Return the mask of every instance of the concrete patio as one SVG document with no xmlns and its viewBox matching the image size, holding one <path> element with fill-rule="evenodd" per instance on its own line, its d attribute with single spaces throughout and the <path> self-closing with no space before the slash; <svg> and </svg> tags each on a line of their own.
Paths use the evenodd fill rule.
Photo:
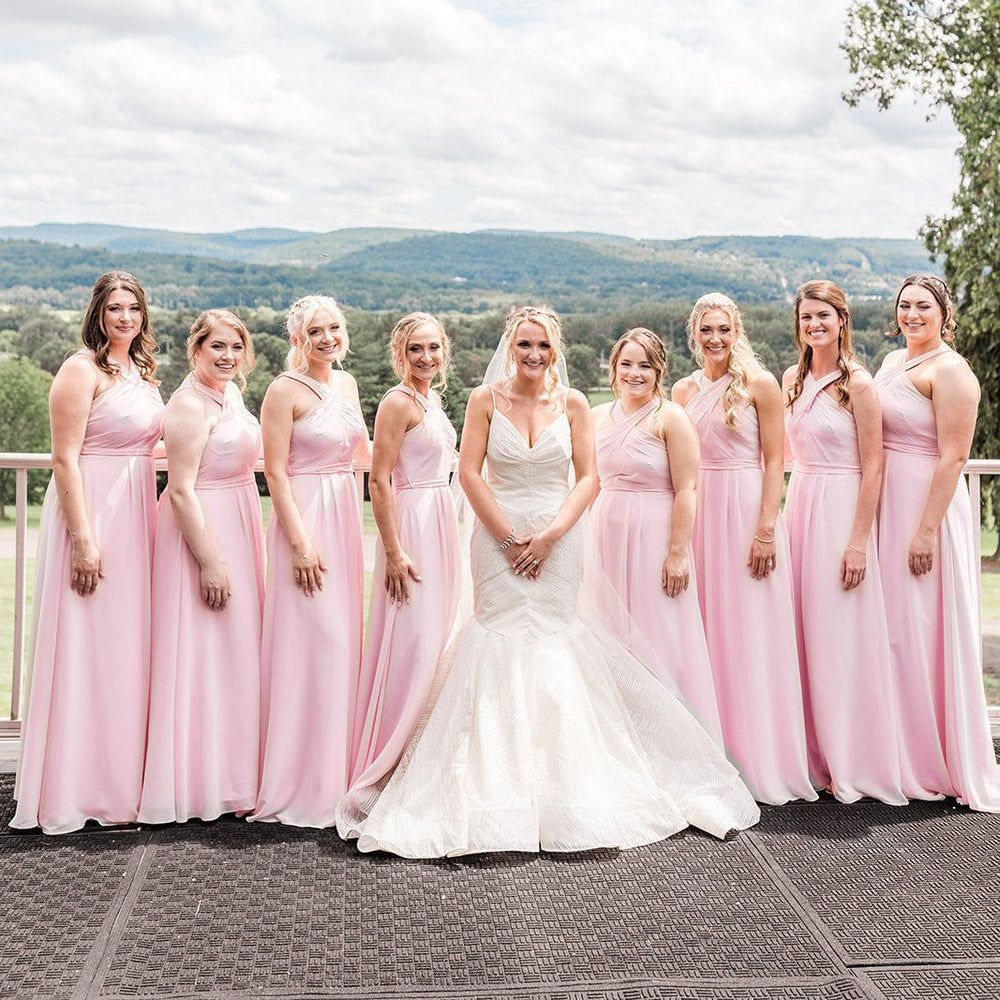
<svg viewBox="0 0 1000 1000">
<path fill-rule="evenodd" d="M 847 807 L 832 801 L 765 809 L 761 825 L 724 843 L 691 831 L 646 849 L 559 855 L 497 855 L 425 863 L 358 853 L 331 833 L 247 824 L 236 820 L 153 829 L 93 830 L 59 838 L 8 831 L 13 777 L 4 773 L 0 785 L 0 998 L 135 998 L 450 998 L 520 997 L 524 1000 L 718 1000 L 1000 997 L 1000 817 L 970 812 L 951 803 L 922 803 L 899 809 L 868 802 Z"/>
</svg>

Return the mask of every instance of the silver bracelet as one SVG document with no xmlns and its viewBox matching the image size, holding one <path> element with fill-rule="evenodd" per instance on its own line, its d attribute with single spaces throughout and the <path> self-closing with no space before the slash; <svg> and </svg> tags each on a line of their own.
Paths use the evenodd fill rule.
<svg viewBox="0 0 1000 1000">
<path fill-rule="evenodd" d="M 513 544 L 516 539 L 516 533 L 512 528 L 508 535 L 500 545 L 500 550 L 504 552 Z"/>
</svg>

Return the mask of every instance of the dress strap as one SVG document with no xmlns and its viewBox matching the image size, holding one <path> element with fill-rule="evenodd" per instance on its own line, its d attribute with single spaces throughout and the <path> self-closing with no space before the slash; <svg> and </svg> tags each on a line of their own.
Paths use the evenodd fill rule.
<svg viewBox="0 0 1000 1000">
<path fill-rule="evenodd" d="M 202 382 L 195 377 L 194 372 L 190 372 L 185 378 L 178 388 L 188 388 L 192 389 L 196 392 L 211 399 L 224 409 L 226 408 L 229 401 L 228 392 L 218 390 Z"/>
<path fill-rule="evenodd" d="M 802 393 L 794 400 L 791 411 L 788 417 L 788 423 L 795 426 L 811 408 L 826 387 L 832 384 L 841 377 L 842 373 L 839 368 L 817 379 L 811 375 L 807 375 L 807 379 L 812 378 L 812 383 L 804 383 Z"/>
<path fill-rule="evenodd" d="M 608 449 L 617 450 L 625 446 L 627 440 L 632 431 L 648 416 L 657 409 L 661 401 L 656 396 L 630 415 L 624 415 L 620 401 L 615 400 L 610 411 L 612 424 L 599 433 L 598 445 L 603 453 Z M 621 417 L 615 414 L 622 413 Z"/>
<path fill-rule="evenodd" d="M 276 378 L 286 378 L 299 383 L 313 391 L 322 401 L 330 393 L 331 388 L 303 373 L 295 371 L 285 371 L 280 373 Z"/>
<path fill-rule="evenodd" d="M 688 402 L 685 408 L 690 418 L 696 425 L 709 416 L 732 380 L 732 376 L 728 373 L 719 379 L 713 382 L 707 379 L 703 372 L 697 371 L 692 373 L 692 377 L 699 390 Z"/>
<path fill-rule="evenodd" d="M 826 374 L 818 379 L 810 375 L 809 377 L 813 379 L 812 384 L 808 386 L 804 384 L 802 393 L 796 402 L 802 401 L 804 410 L 809 408 L 812 404 L 826 388 L 838 380 L 843 374 L 839 368 Z"/>
<path fill-rule="evenodd" d="M 616 400 L 612 403 L 611 416 L 615 426 L 630 429 L 636 426 L 651 413 L 658 409 L 661 401 L 658 397 L 654 396 L 650 401 L 631 414 L 625 414 L 620 400 Z"/>
<path fill-rule="evenodd" d="M 401 384 L 397 384 L 386 391 L 385 396 L 392 392 L 400 392 L 420 405 L 424 412 L 430 411 L 431 405 L 429 399 L 426 399 L 419 393 L 411 387 Z"/>
<path fill-rule="evenodd" d="M 909 360 L 900 366 L 900 371 L 908 371 L 919 366 L 925 362 L 946 352 L 951 352 L 953 348 L 943 343 L 942 346 L 932 351 L 923 354 Z"/>
</svg>

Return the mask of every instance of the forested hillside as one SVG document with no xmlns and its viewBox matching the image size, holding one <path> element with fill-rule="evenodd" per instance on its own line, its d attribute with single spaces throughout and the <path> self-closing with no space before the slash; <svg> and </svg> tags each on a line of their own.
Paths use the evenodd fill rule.
<svg viewBox="0 0 1000 1000">
<path fill-rule="evenodd" d="M 95 275 L 116 266 L 134 271 L 144 282 L 153 301 L 167 309 L 233 305 L 280 308 L 305 291 L 323 291 L 358 309 L 375 310 L 419 308 L 477 313 L 502 309 L 515 300 L 541 299 L 566 312 L 606 311 L 665 301 L 690 301 L 707 290 L 720 289 L 747 303 L 785 302 L 798 284 L 819 275 L 835 279 L 854 297 L 884 298 L 906 273 L 931 267 L 918 241 L 849 239 L 825 240 L 808 237 L 700 237 L 682 241 L 638 240 L 617 236 L 494 231 L 455 233 L 357 228 L 316 235 L 286 230 L 249 230 L 225 234 L 186 234 L 118 227 L 48 225 L 26 228 L 0 228 L 0 302 L 78 308 L 85 302 Z"/>
</svg>

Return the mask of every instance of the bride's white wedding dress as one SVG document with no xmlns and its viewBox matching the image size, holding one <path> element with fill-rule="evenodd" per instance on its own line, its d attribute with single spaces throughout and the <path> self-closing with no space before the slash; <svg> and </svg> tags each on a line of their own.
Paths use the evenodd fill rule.
<svg viewBox="0 0 1000 1000">
<path fill-rule="evenodd" d="M 554 548 L 537 580 L 515 575 L 495 540 L 477 523 L 471 545 L 475 611 L 445 653 L 429 708 L 399 765 L 383 789 L 350 815 L 338 811 L 338 828 L 343 836 L 356 836 L 361 851 L 384 850 L 406 857 L 434 857 L 493 851 L 573 851 L 604 847 L 633 847 L 666 838 L 691 824 L 719 837 L 758 821 L 758 806 L 716 744 L 660 681 L 608 634 L 578 618 L 583 536 L 579 523 Z M 568 418 L 562 413 L 530 448 L 510 421 L 497 409 L 490 424 L 487 452 L 489 485 L 515 530 L 523 537 L 548 525 L 566 499 L 572 448 Z"/>
</svg>

